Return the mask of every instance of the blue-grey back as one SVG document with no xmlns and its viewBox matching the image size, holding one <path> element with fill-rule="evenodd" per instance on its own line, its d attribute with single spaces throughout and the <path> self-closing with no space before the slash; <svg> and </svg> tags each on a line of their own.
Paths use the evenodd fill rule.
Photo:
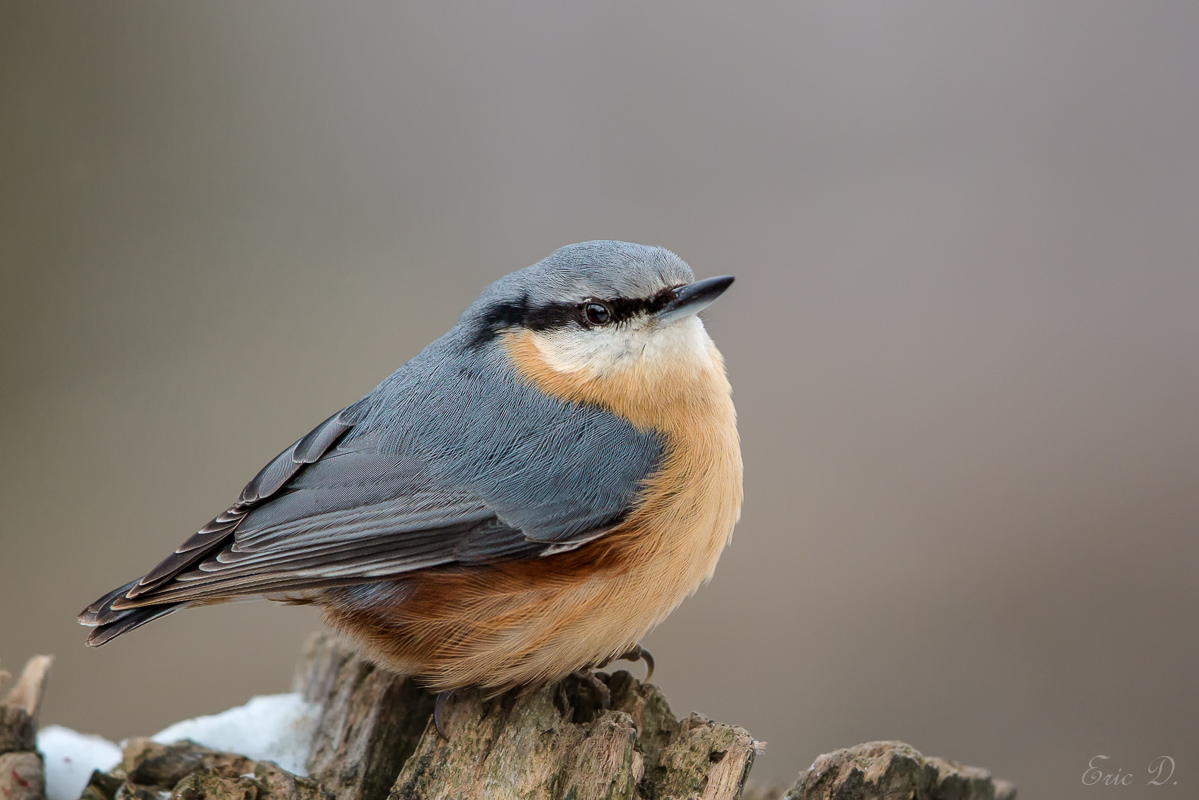
<svg viewBox="0 0 1199 800">
<path fill-rule="evenodd" d="M 597 406 L 565 402 L 546 395 L 519 377 L 497 339 L 475 346 L 469 326 L 462 325 L 444 336 L 387 379 L 372 394 L 370 412 L 351 433 L 346 445 L 353 448 L 356 437 L 366 437 L 404 475 L 412 475 L 415 482 L 474 492 L 506 523 L 522 530 L 531 539 L 561 541 L 612 523 L 627 511 L 644 479 L 657 468 L 665 448 L 657 432 L 637 429 L 631 423 Z"/>
<path fill-rule="evenodd" d="M 396 534 L 438 526 L 478 522 L 493 516 L 531 541 L 566 542 L 612 524 L 628 511 L 644 481 L 660 464 L 665 446 L 657 432 L 640 429 L 598 406 L 565 402 L 545 395 L 518 376 L 498 340 L 476 344 L 470 324 L 461 323 L 413 358 L 347 411 L 353 426 L 344 439 L 317 461 L 297 473 L 283 493 L 252 510 L 238 531 L 248 550 L 319 532 L 337 522 L 346 542 L 386 534 L 389 523 Z M 365 524 L 353 523 L 356 512 Z"/>
</svg>

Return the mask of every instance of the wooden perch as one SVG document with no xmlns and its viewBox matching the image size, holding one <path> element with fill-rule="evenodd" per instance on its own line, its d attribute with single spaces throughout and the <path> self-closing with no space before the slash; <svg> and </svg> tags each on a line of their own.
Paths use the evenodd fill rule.
<svg viewBox="0 0 1199 800">
<path fill-rule="evenodd" d="M 329 634 L 311 638 L 296 671 L 295 689 L 320 709 L 307 764 L 310 779 L 293 775 L 271 763 L 214 751 L 187 741 L 165 746 L 138 738 L 125 743 L 123 762 L 108 773 L 94 772 L 80 800 L 424 800 L 484 798 L 488 800 L 815 800 L 1015 800 L 1015 787 L 992 779 L 986 771 L 923 755 L 900 742 L 873 742 L 823 755 L 788 789 L 746 783 L 755 755 L 762 746 L 742 728 L 710 721 L 695 713 L 681 720 L 672 713 L 660 691 L 622 671 L 569 678 L 554 685 L 487 699 L 472 691 L 456 695 L 443 715 L 450 739 L 443 742 L 432 725 L 433 697 L 409 680 L 373 666 Z M 43 800 L 42 758 L 35 752 L 36 715 L 49 660 L 33 661 L 0 709 L 0 800 Z"/>
<path fill-rule="evenodd" d="M 0 703 L 0 800 L 41 800 L 44 794 L 44 775 L 42 759 L 36 751 L 37 718 L 45 686 L 45 680 L 53 658 L 47 656 L 36 656 L 29 660 L 17 682 Z M 0 672 L 0 685 L 10 676 L 5 672 Z"/>
<path fill-rule="evenodd" d="M 439 800 L 443 798 L 550 799 L 626 798 L 630 800 L 696 799 L 791 800 L 1015 800 L 1015 786 L 992 778 L 987 771 L 923 755 L 903 742 L 873 742 L 824 755 L 788 789 L 746 785 L 755 753 L 763 746 L 740 727 L 712 722 L 695 713 L 682 720 L 675 717 L 658 688 L 635 680 L 628 672 L 596 673 L 598 683 L 573 677 L 556 685 L 486 700 L 477 693 L 456 694 L 445 715 L 450 741 L 442 742 L 431 724 L 433 698 L 409 681 L 373 667 L 332 636 L 319 635 L 311 639 L 297 671 L 294 689 L 322 708 L 308 765 L 309 773 L 339 800 Z"/>
<path fill-rule="evenodd" d="M 447 706 L 445 720 L 451 739 L 441 742 L 431 722 L 433 699 L 410 681 L 372 667 L 331 636 L 319 636 L 310 641 L 294 687 L 322 709 L 308 766 L 310 773 L 340 800 L 396 800 L 475 797 L 556 799 L 697 797 L 707 800 L 732 800 L 739 795 L 759 745 L 744 729 L 707 720 L 699 715 L 677 720 L 657 687 L 637 682 L 628 672 L 597 673 L 597 682 L 572 677 L 559 684 L 487 700 L 475 692 L 461 692 Z"/>
</svg>

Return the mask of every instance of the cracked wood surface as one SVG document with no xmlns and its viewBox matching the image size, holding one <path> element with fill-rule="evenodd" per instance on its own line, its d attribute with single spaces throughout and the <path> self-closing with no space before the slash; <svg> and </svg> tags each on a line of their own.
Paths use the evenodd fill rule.
<svg viewBox="0 0 1199 800">
<path fill-rule="evenodd" d="M 628 672 L 596 673 L 598 682 L 572 677 L 554 685 L 486 698 L 475 692 L 458 692 L 446 708 L 445 723 L 451 739 L 442 742 L 431 724 L 433 698 L 407 680 L 369 665 L 331 635 L 312 639 L 298 669 L 295 688 L 322 708 L 308 771 L 338 798 L 352 800 L 396 800 L 476 797 L 497 798 L 599 800 L 689 798 L 731 800 L 739 796 L 759 745 L 743 728 L 714 722 L 694 714 L 682 720 L 675 717 L 657 687 L 637 681 Z M 348 753 L 385 753 L 387 757 L 356 759 L 358 768 L 346 769 Z"/>
<path fill-rule="evenodd" d="M 411 681 L 371 665 L 330 634 L 312 637 L 297 668 L 294 688 L 319 707 L 319 719 L 307 762 L 310 778 L 294 776 L 272 763 L 214 751 L 186 741 L 167 746 L 136 738 L 125 743 L 122 763 L 108 773 L 94 772 L 79 800 L 439 800 L 443 798 L 612 800 L 1015 800 L 1016 788 L 980 769 L 924 755 L 902 742 L 871 742 L 823 755 L 790 787 L 746 783 L 755 755 L 763 745 L 739 727 L 710 721 L 697 714 L 677 719 L 657 687 L 639 682 L 626 671 L 571 677 L 557 684 L 485 698 L 476 692 L 459 692 L 445 709 L 444 720 L 450 739 L 443 742 L 432 725 L 433 697 Z M 34 658 L 0 707 L 0 800 L 44 800 L 43 761 L 35 749 L 36 721 L 50 659 Z"/>
</svg>

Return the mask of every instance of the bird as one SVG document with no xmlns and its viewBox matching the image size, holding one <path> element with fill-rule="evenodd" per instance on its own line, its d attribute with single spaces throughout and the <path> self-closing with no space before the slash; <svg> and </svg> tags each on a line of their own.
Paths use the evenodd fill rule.
<svg viewBox="0 0 1199 800">
<path fill-rule="evenodd" d="M 360 399 L 329 417 L 264 466 L 230 505 L 147 573 L 99 598 L 78 616 L 95 647 L 182 608 L 253 598 L 319 606 L 328 625 L 349 639 L 367 659 L 438 692 L 438 712 L 454 690 L 470 686 L 494 695 L 518 687 L 543 685 L 621 658 L 654 662 L 639 641 L 711 576 L 739 518 L 743 495 L 740 443 L 725 363 L 698 315 L 734 283 L 731 275 L 698 280 L 686 262 L 666 249 L 609 240 L 569 245 L 488 285 L 451 328 Z"/>
</svg>

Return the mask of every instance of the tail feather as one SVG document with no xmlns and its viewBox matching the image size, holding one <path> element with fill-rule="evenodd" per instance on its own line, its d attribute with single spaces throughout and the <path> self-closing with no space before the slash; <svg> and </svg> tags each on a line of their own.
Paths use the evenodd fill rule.
<svg viewBox="0 0 1199 800">
<path fill-rule="evenodd" d="M 96 626 L 89 634 L 85 644 L 92 647 L 98 647 L 119 636 L 154 620 L 178 610 L 183 604 L 165 604 L 167 605 L 148 606 L 115 613 L 119 615 L 112 621 Z"/>
<path fill-rule="evenodd" d="M 103 596 L 84 609 L 78 616 L 80 624 L 90 627 L 94 627 L 114 621 L 119 618 L 119 612 L 115 612 L 112 608 L 112 604 L 118 599 L 122 597 L 131 589 L 137 585 L 138 581 L 134 580 L 114 590 Z"/>
<path fill-rule="evenodd" d="M 120 635 L 156 619 L 171 613 L 186 603 L 169 603 L 119 610 L 112 608 L 115 602 L 125 597 L 129 591 L 139 584 L 135 579 L 100 598 L 82 611 L 79 616 L 80 624 L 94 628 L 88 636 L 86 643 L 90 646 L 97 647 Z"/>
</svg>

